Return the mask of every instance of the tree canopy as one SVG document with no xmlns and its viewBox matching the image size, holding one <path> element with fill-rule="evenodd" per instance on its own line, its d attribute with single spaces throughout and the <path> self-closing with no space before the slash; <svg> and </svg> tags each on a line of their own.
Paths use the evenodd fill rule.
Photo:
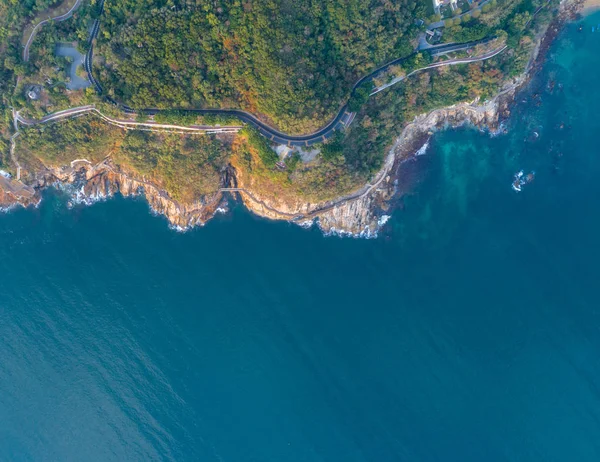
<svg viewBox="0 0 600 462">
<path fill-rule="evenodd" d="M 98 68 L 100 80 L 112 96 L 134 107 L 239 107 L 263 115 L 281 128 L 293 132 L 303 132 L 320 126 L 334 114 L 349 95 L 352 84 L 361 76 L 387 60 L 411 53 L 415 14 L 424 7 L 413 0 L 396 1 L 384 0 L 227 0 L 215 1 L 125 0 L 106 3 L 97 53 L 106 59 L 106 65 Z"/>
</svg>

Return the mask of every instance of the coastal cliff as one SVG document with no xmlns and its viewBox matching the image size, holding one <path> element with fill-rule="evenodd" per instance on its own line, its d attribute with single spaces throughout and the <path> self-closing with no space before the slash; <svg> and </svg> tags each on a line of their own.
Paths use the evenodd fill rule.
<svg viewBox="0 0 600 462">
<path fill-rule="evenodd" d="M 175 200 L 157 185 L 143 179 L 134 177 L 113 164 L 110 157 L 97 164 L 92 164 L 86 161 L 73 162 L 70 166 L 59 168 L 50 168 L 40 176 L 36 185 L 36 190 L 41 191 L 50 186 L 56 186 L 69 193 L 73 203 L 79 203 L 90 204 L 113 196 L 118 193 L 126 197 L 144 196 L 154 214 L 164 215 L 174 228 L 182 230 L 203 225 L 214 215 L 222 200 L 222 194 L 218 192 L 214 194 L 202 197 L 194 203 L 183 203 Z"/>
<path fill-rule="evenodd" d="M 195 197 L 194 201 L 176 200 L 158 184 L 125 169 L 109 156 L 97 164 L 80 159 L 62 167 L 45 167 L 33 173 L 35 180 L 28 183 L 36 190 L 34 197 L 19 197 L 0 189 L 0 207 L 7 208 L 17 204 L 25 206 L 37 204 L 44 189 L 50 185 L 62 187 L 72 195 L 72 202 L 91 203 L 119 193 L 126 197 L 143 195 L 154 212 L 165 216 L 174 228 L 183 230 L 206 223 L 225 202 L 221 188 L 233 188 L 248 209 L 260 216 L 271 219 L 286 220 L 304 226 L 317 225 L 324 233 L 362 237 L 374 237 L 387 220 L 395 202 L 406 190 L 400 170 L 405 162 L 426 151 L 428 140 L 436 130 L 468 124 L 480 130 L 494 133 L 502 131 L 502 121 L 508 117 L 516 94 L 536 71 L 553 39 L 566 21 L 572 18 L 582 5 L 582 2 L 563 2 L 558 16 L 539 37 L 524 74 L 506 83 L 496 97 L 484 102 L 477 100 L 435 110 L 418 116 L 403 128 L 387 155 L 380 171 L 365 185 L 349 194 L 329 201 L 309 202 L 298 197 L 283 196 L 254 187 L 254 177 L 230 164 L 223 172 L 217 188 L 213 187 L 213 192 Z"/>
<path fill-rule="evenodd" d="M 574 19 L 586 2 L 575 0 L 561 3 L 557 17 L 539 35 L 523 74 L 505 83 L 495 97 L 485 102 L 475 101 L 438 109 L 418 116 L 404 128 L 388 153 L 383 167 L 371 182 L 356 192 L 333 201 L 317 204 L 298 202 L 284 202 L 275 197 L 259 196 L 255 193 L 242 195 L 243 203 L 254 213 L 272 219 L 288 219 L 293 216 L 296 223 L 305 226 L 317 224 L 324 233 L 362 237 L 375 237 L 389 217 L 388 213 L 404 190 L 401 186 L 403 179 L 399 173 L 401 165 L 414 157 L 425 153 L 429 139 L 435 131 L 468 125 L 491 134 L 498 134 L 504 132 L 503 123 L 511 114 L 511 107 L 518 92 L 526 85 L 542 64 L 549 47 L 566 22 Z M 252 191 L 251 181 L 247 184 L 244 177 L 238 177 L 239 187 Z"/>
<path fill-rule="evenodd" d="M 277 197 L 260 195 L 253 191 L 252 179 L 236 173 L 236 187 L 241 190 L 240 195 L 246 207 L 256 214 L 271 219 L 290 220 L 304 226 L 318 225 L 324 233 L 362 237 L 375 237 L 378 231 L 387 220 L 389 211 L 400 194 L 399 183 L 403 180 L 399 176 L 399 168 L 403 163 L 426 150 L 428 139 L 436 130 L 468 124 L 483 130 L 498 131 L 502 120 L 510 114 L 509 108 L 521 81 L 515 81 L 494 99 L 483 104 L 476 102 L 459 104 L 449 107 L 435 110 L 429 113 L 416 117 L 414 121 L 406 126 L 387 155 L 384 166 L 371 182 L 351 194 L 324 203 L 310 203 L 297 200 L 285 201 Z"/>
<path fill-rule="evenodd" d="M 483 104 L 476 101 L 435 110 L 417 117 L 405 127 L 388 153 L 383 168 L 370 182 L 352 193 L 328 202 L 307 202 L 297 198 L 283 199 L 275 194 L 260 194 L 253 184 L 253 178 L 230 165 L 222 177 L 220 187 L 234 187 L 247 208 L 257 215 L 271 219 L 290 221 L 305 227 L 316 225 L 325 233 L 358 237 L 375 237 L 382 225 L 386 222 L 395 199 L 399 197 L 403 179 L 399 173 L 400 165 L 426 150 L 429 137 L 437 130 L 469 124 L 482 130 L 497 131 L 501 124 L 501 120 L 510 114 L 509 108 L 515 93 L 525 79 L 510 83 L 496 98 Z M 189 203 L 175 200 L 159 185 L 124 170 L 109 157 L 96 164 L 83 160 L 72 161 L 69 165 L 58 167 L 44 166 L 31 183 L 36 192 L 35 197 L 25 200 L 3 192 L 0 196 L 0 206 L 9 207 L 18 204 L 25 206 L 37 204 L 40 200 L 42 191 L 50 186 L 57 186 L 70 194 L 72 203 L 90 204 L 114 196 L 117 192 L 126 197 L 144 196 L 153 212 L 163 215 L 175 229 L 184 230 L 205 224 L 224 203 L 223 193 L 219 191 L 200 197 L 197 201 Z"/>
</svg>

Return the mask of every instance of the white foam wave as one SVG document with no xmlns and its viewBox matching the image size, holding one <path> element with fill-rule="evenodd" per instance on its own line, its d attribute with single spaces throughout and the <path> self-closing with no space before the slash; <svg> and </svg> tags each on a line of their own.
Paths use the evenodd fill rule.
<svg viewBox="0 0 600 462">
<path fill-rule="evenodd" d="M 416 150 L 415 156 L 420 156 L 425 155 L 429 146 L 429 138 L 422 147 L 417 151 Z"/>
</svg>

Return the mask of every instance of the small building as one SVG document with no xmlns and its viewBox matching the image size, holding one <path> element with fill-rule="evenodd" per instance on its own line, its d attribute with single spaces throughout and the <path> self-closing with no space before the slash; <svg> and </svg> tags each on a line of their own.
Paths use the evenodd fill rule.
<svg viewBox="0 0 600 462">
<path fill-rule="evenodd" d="M 41 89 L 39 86 L 34 85 L 30 87 L 29 88 L 26 93 L 27 97 L 31 100 L 38 100 L 40 95 Z"/>
</svg>

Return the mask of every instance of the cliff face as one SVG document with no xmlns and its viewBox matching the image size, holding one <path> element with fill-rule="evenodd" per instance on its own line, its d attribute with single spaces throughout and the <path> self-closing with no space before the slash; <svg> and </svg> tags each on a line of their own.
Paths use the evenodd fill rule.
<svg viewBox="0 0 600 462">
<path fill-rule="evenodd" d="M 540 37 L 525 74 L 507 85 L 493 101 L 481 105 L 476 102 L 439 109 L 417 117 L 404 129 L 387 155 L 383 168 L 369 183 L 353 193 L 329 202 L 311 203 L 298 198 L 285 200 L 274 194 L 262 195 L 253 188 L 253 180 L 230 168 L 229 177 L 222 180 L 222 186 L 236 186 L 245 206 L 258 215 L 272 219 L 288 220 L 303 226 L 318 225 L 325 233 L 369 237 L 376 236 L 378 231 L 388 218 L 387 212 L 405 187 L 398 170 L 402 164 L 419 153 L 435 130 L 469 124 L 482 130 L 502 131 L 501 121 L 510 115 L 509 107 L 517 90 L 521 87 L 540 64 L 552 41 L 564 23 L 575 15 L 582 5 L 582 0 L 568 0 L 560 4 L 558 17 Z M 72 193 L 74 201 L 88 203 L 112 196 L 118 191 L 125 196 L 144 195 L 153 211 L 165 216 L 175 228 L 184 229 L 203 224 L 212 217 L 223 202 L 222 194 L 219 190 L 192 203 L 181 203 L 173 199 L 157 185 L 122 171 L 108 159 L 94 166 L 86 161 L 73 161 L 70 166 L 48 169 L 38 174 L 33 198 L 14 194 L 14 184 L 7 189 L 0 188 L 0 210 L 10 208 L 15 205 L 29 206 L 39 203 L 41 190 L 50 185 L 63 185 Z"/>
<path fill-rule="evenodd" d="M 273 219 L 286 219 L 304 226 L 317 225 L 327 234 L 348 235 L 358 237 L 375 237 L 380 228 L 390 218 L 387 214 L 393 202 L 398 196 L 403 180 L 398 174 L 400 165 L 419 153 L 435 130 L 469 124 L 482 130 L 497 131 L 501 125 L 500 121 L 510 114 L 509 105 L 514 98 L 514 93 L 521 82 L 515 81 L 497 97 L 484 105 L 480 105 L 476 102 L 461 104 L 438 110 L 419 116 L 403 130 L 388 154 L 383 168 L 371 182 L 356 192 L 333 201 L 322 203 L 284 202 L 275 197 L 260 196 L 252 191 L 252 182 L 240 175 L 236 176 L 238 188 L 246 190 L 240 194 L 246 206 L 256 214 Z"/>
<path fill-rule="evenodd" d="M 439 110 L 418 117 L 405 128 L 388 154 L 383 168 L 370 183 L 353 193 L 329 202 L 317 203 L 304 202 L 298 199 L 283 200 L 275 195 L 262 196 L 254 190 L 251 177 L 246 178 L 232 168 L 229 172 L 230 178 L 222 180 L 222 186 L 236 186 L 245 205 L 256 214 L 271 219 L 287 220 L 303 226 L 318 225 L 324 233 L 365 237 L 375 237 L 379 229 L 387 220 L 387 214 L 392 202 L 397 196 L 403 179 L 399 177 L 398 170 L 401 164 L 415 155 L 423 146 L 434 130 L 450 126 L 457 126 L 468 123 L 480 128 L 498 129 L 500 115 L 508 116 L 508 105 L 515 91 L 508 91 L 486 105 L 462 104 Z M 122 170 L 108 158 L 96 165 L 84 160 L 77 160 L 66 166 L 47 168 L 36 176 L 34 197 L 26 199 L 16 197 L 0 189 L 0 208 L 8 208 L 17 204 L 26 206 L 39 203 L 42 189 L 52 185 L 61 187 L 71 194 L 72 202 L 89 204 L 112 196 L 118 192 L 125 196 L 144 196 L 153 211 L 166 217 L 173 227 L 183 230 L 206 223 L 212 217 L 223 202 L 223 194 L 218 191 L 193 203 L 181 203 L 170 197 L 160 186 Z"/>
<path fill-rule="evenodd" d="M 173 227 L 182 230 L 205 224 L 215 213 L 222 199 L 222 194 L 218 192 L 212 195 L 202 197 L 198 202 L 187 204 L 178 202 L 171 198 L 155 184 L 142 179 L 133 177 L 114 166 L 108 158 L 101 163 L 94 165 L 86 161 L 73 162 L 71 166 L 59 168 L 51 168 L 39 176 L 36 187 L 38 192 L 51 185 L 58 186 L 71 194 L 73 203 L 84 203 L 88 204 L 111 197 L 118 192 L 126 197 L 133 196 L 144 196 L 150 207 L 154 212 L 165 216 Z"/>
<path fill-rule="evenodd" d="M 445 128 L 469 124 L 481 130 L 498 133 L 503 131 L 502 121 L 507 119 L 516 94 L 541 65 L 550 45 L 566 21 L 573 19 L 582 5 L 582 0 L 566 0 L 560 4 L 558 16 L 545 30 L 540 32 L 537 45 L 533 51 L 524 74 L 506 85 L 493 100 L 482 104 L 476 102 L 459 104 L 418 116 L 402 132 L 389 152 L 382 170 L 369 184 L 352 194 L 331 202 L 319 204 L 292 203 L 283 203 L 268 197 L 258 197 L 254 194 L 242 194 L 245 205 L 255 213 L 271 218 L 285 219 L 290 216 L 296 217 L 293 221 L 301 225 L 309 226 L 315 223 L 326 233 L 367 237 L 376 236 L 378 231 L 388 218 L 387 212 L 403 189 L 402 179 L 398 173 L 400 165 L 418 154 L 434 131 Z M 285 216 L 277 216 L 277 210 L 285 211 Z M 243 177 L 240 186 L 245 188 Z M 251 184 L 247 187 L 251 190 Z"/>
</svg>

